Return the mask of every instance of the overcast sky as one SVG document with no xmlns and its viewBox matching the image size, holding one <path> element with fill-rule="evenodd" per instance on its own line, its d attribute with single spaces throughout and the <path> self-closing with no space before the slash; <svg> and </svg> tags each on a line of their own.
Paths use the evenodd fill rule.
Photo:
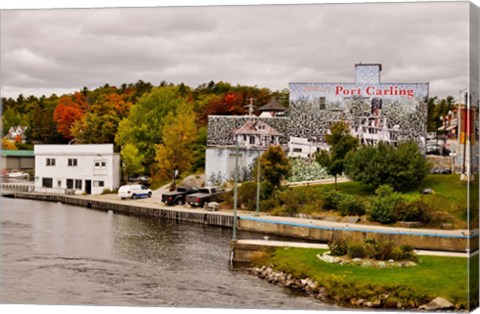
<svg viewBox="0 0 480 314">
<path fill-rule="evenodd" d="M 175 83 L 184 83 L 192 87 L 211 80 L 264 87 L 276 90 L 288 88 L 288 82 L 350 82 L 355 80 L 354 64 L 359 63 L 382 63 L 381 82 L 430 82 L 430 96 L 444 97 L 451 94 L 458 99 L 459 91 L 467 87 L 468 43 L 468 4 L 464 2 L 440 2 L 436 3 L 384 3 L 242 6 L 79 9 L 19 10 L 3 10 L 1 14 L 1 91 L 3 97 L 16 97 L 20 94 L 36 96 L 69 93 L 79 90 L 85 86 L 91 89 L 108 84 L 117 86 L 142 80 L 157 85 L 163 80 Z"/>
</svg>

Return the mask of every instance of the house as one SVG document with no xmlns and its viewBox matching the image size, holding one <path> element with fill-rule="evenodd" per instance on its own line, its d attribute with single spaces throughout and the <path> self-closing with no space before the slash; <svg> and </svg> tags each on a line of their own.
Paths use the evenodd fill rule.
<svg viewBox="0 0 480 314">
<path fill-rule="evenodd" d="M 239 145 L 245 147 L 261 147 L 266 148 L 270 145 L 279 145 L 279 138 L 282 134 L 277 131 L 265 122 L 258 120 L 249 120 L 241 127 L 233 132 L 235 138 Z"/>
<path fill-rule="evenodd" d="M 34 169 L 35 160 L 34 159 L 34 150 L 0 150 L 0 170 L 14 170 L 12 169 L 20 170 L 30 170 Z"/>
<path fill-rule="evenodd" d="M 34 145 L 35 163 L 35 191 L 44 192 L 85 194 L 101 194 L 103 190 L 108 189 L 112 190 L 118 188 L 120 184 L 120 155 L 114 152 L 113 144 L 78 144 L 74 145 Z"/>
<path fill-rule="evenodd" d="M 288 108 L 287 108 L 281 104 L 274 98 L 270 101 L 270 102 L 263 106 L 257 109 L 260 113 L 260 117 L 270 117 L 281 116 L 285 115 L 288 110 Z"/>
<path fill-rule="evenodd" d="M 298 158 L 309 159 L 314 158 L 315 154 L 323 150 L 329 150 L 329 146 L 325 143 L 320 143 L 306 138 L 294 137 L 290 137 L 288 145 L 289 149 L 288 150 L 288 157 L 293 158 Z"/>
<path fill-rule="evenodd" d="M 5 137 L 6 138 L 11 141 L 25 143 L 26 139 L 25 132 L 28 128 L 27 126 L 22 126 L 18 125 L 20 126 L 14 126 L 10 127 L 9 131 Z"/>
</svg>

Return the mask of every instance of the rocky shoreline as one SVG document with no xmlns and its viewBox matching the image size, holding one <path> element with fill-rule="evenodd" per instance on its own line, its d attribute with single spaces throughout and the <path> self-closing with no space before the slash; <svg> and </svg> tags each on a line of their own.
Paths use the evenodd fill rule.
<svg viewBox="0 0 480 314">
<path fill-rule="evenodd" d="M 336 304 L 343 306 L 355 308 L 385 308 L 406 310 L 411 309 L 423 310 L 427 311 L 450 310 L 455 309 L 454 305 L 445 299 L 437 297 L 426 304 L 416 307 L 412 307 L 397 301 L 395 304 L 387 302 L 389 295 L 385 293 L 378 295 L 374 298 L 367 300 L 359 298 L 353 298 L 347 302 L 340 302 L 339 298 L 334 295 L 331 295 L 327 288 L 321 285 L 317 282 L 309 278 L 296 278 L 289 274 L 279 271 L 273 269 L 272 265 L 266 266 L 249 268 L 249 272 L 270 283 L 291 289 L 297 293 L 314 298 L 325 303 Z"/>
</svg>

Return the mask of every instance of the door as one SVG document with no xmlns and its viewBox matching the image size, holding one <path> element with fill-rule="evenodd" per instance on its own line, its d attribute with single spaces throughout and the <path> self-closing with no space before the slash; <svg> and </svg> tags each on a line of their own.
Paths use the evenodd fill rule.
<svg viewBox="0 0 480 314">
<path fill-rule="evenodd" d="M 85 191 L 87 194 L 91 194 L 91 180 L 85 180 Z"/>
</svg>

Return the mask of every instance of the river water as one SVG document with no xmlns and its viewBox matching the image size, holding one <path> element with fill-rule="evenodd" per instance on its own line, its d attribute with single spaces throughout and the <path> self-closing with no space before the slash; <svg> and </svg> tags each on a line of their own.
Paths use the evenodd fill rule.
<svg viewBox="0 0 480 314">
<path fill-rule="evenodd" d="M 278 309 L 327 309 L 327 305 L 313 299 L 289 294 L 288 290 L 268 283 L 242 271 L 228 269 L 228 248 L 232 230 L 188 224 L 177 224 L 172 221 L 156 221 L 152 219 L 120 215 L 56 203 L 47 203 L 35 201 L 1 198 L 1 280 L 0 299 L 2 304 L 47 304 L 151 306 Z M 239 238 L 263 237 L 261 235 L 240 233 Z"/>
</svg>

